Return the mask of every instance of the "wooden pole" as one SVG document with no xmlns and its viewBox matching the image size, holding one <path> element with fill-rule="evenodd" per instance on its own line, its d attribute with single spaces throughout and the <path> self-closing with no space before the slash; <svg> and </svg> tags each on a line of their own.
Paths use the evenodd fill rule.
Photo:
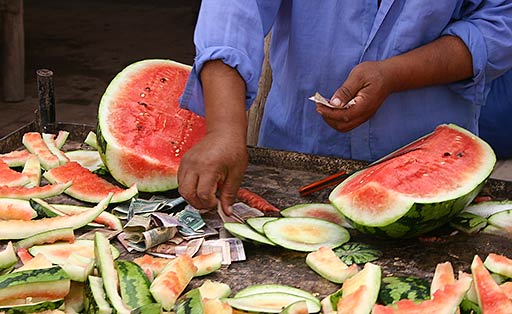
<svg viewBox="0 0 512 314">
<path fill-rule="evenodd" d="M 55 124 L 56 120 L 55 105 L 54 86 L 53 81 L 53 71 L 46 69 L 40 69 L 36 71 L 37 79 L 39 102 L 39 108 L 38 112 L 39 122 L 42 132 L 46 132 L 50 133 L 55 131 Z"/>
<path fill-rule="evenodd" d="M 8 102 L 16 102 L 24 100 L 24 76 L 25 64 L 23 10 L 23 0 L 0 0 L 2 13 L 1 15 L 2 23 L 2 42 L 3 46 L 2 51 L 2 71 L 1 75 L 2 79 L 3 99 Z"/>
<path fill-rule="evenodd" d="M 265 37 L 265 57 L 258 86 L 258 93 L 248 113 L 247 145 L 256 146 L 258 141 L 260 125 L 264 110 L 265 103 L 272 83 L 272 72 L 269 61 L 269 51 L 270 47 L 271 33 Z"/>
</svg>

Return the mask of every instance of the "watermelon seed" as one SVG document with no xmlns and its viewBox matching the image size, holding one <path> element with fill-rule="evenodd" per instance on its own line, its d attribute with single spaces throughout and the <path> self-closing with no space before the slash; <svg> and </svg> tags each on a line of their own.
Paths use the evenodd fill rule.
<svg viewBox="0 0 512 314">
<path fill-rule="evenodd" d="M 162 78 L 159 80 L 163 83 L 164 83 L 168 80 L 166 78 Z"/>
<path fill-rule="evenodd" d="M 150 92 L 151 90 L 151 88 L 150 87 L 146 87 L 145 90 L 145 91 Z"/>
<path fill-rule="evenodd" d="M 446 157 L 451 156 L 451 153 L 449 152 L 445 152 L 443 156 Z"/>
<path fill-rule="evenodd" d="M 464 152 L 458 152 L 457 154 L 457 158 L 458 156 L 459 158 L 464 156 Z"/>
<path fill-rule="evenodd" d="M 138 104 L 143 106 L 147 108 L 148 106 L 146 103 L 142 102 L 138 101 L 140 102 L 137 102 Z"/>
<path fill-rule="evenodd" d="M 145 93 L 141 93 L 140 95 L 141 97 L 145 97 Z"/>
</svg>

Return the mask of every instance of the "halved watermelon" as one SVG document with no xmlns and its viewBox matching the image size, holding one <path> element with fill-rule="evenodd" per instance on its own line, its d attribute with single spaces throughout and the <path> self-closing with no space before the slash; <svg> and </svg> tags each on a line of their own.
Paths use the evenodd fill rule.
<svg viewBox="0 0 512 314">
<path fill-rule="evenodd" d="M 203 118 L 187 110 L 179 108 L 178 99 L 184 89 L 191 67 L 168 60 L 153 59 L 137 62 L 127 67 L 112 80 L 102 98 L 99 106 L 97 139 L 99 151 L 108 170 L 119 183 L 130 186 L 136 183 L 140 191 L 152 192 L 169 190 L 177 187 L 177 170 L 183 154 L 204 136 L 206 128 Z"/>
<path fill-rule="evenodd" d="M 446 223 L 468 205 L 477 195 L 493 168 L 496 158 L 490 146 L 473 134 L 455 125 L 439 125 L 435 131 L 402 148 L 394 153 L 396 157 L 357 172 L 335 188 L 329 196 L 330 201 L 335 205 L 354 227 L 362 232 L 384 237 L 413 237 L 434 229 Z"/>
<path fill-rule="evenodd" d="M 66 194 L 83 201 L 97 203 L 107 196 L 110 193 L 115 193 L 110 203 L 116 203 L 128 200 L 137 195 L 137 186 L 135 185 L 126 190 L 114 185 L 83 167 L 78 162 L 70 162 L 52 169 L 51 169 L 42 175 L 49 181 L 53 183 L 61 183 L 71 181 L 74 183 L 65 192 Z"/>
</svg>

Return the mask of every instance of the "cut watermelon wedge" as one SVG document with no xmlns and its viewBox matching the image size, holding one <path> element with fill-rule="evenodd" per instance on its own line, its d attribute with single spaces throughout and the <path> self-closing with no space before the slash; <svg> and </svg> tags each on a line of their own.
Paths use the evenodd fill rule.
<svg viewBox="0 0 512 314">
<path fill-rule="evenodd" d="M 10 187 L 15 186 L 23 186 L 29 183 L 30 181 L 29 177 L 26 175 L 22 173 L 16 171 L 9 168 L 8 164 L 7 164 L 1 160 L 0 161 L 0 186 L 6 186 Z"/>
<path fill-rule="evenodd" d="M 128 200 L 137 195 L 137 186 L 135 185 L 126 190 L 114 185 L 83 167 L 78 162 L 69 162 L 64 165 L 52 169 L 44 173 L 43 176 L 49 181 L 53 183 L 60 183 L 69 181 L 73 181 L 73 185 L 65 191 L 65 193 L 75 198 L 86 202 L 97 203 L 107 196 L 110 193 L 115 193 L 110 203 L 116 203 Z"/>
<path fill-rule="evenodd" d="M 0 159 L 11 167 L 20 167 L 24 166 L 25 163 L 28 158 L 32 155 L 28 150 L 24 149 L 24 150 L 11 151 L 11 152 L 3 154 L 0 154 Z"/>
<path fill-rule="evenodd" d="M 191 67 L 168 60 L 144 60 L 128 66 L 112 80 L 102 98 L 99 106 L 97 139 L 98 149 L 107 168 L 113 177 L 120 183 L 126 186 L 137 184 L 140 191 L 152 192 L 169 190 L 177 187 L 177 171 L 183 154 L 203 137 L 206 130 L 203 118 L 187 110 L 181 109 L 177 102 L 184 89 Z"/>
<path fill-rule="evenodd" d="M 483 314 L 508 314 L 512 313 L 512 302 L 501 289 L 491 276 L 489 272 L 485 267 L 478 255 L 476 255 L 471 265 L 471 269 L 476 290 L 478 298 L 478 302 Z"/>
<path fill-rule="evenodd" d="M 396 157 L 367 168 L 354 174 L 334 189 L 329 198 L 354 227 L 362 232 L 384 237 L 413 237 L 434 229 L 446 223 L 468 205 L 476 196 L 493 169 L 496 159 L 495 155 L 490 146 L 473 134 L 453 124 L 438 126 L 434 132 L 396 151 Z"/>
<path fill-rule="evenodd" d="M 0 186 L 0 198 L 10 198 L 28 200 L 32 198 L 43 198 L 41 199 L 52 197 L 63 193 L 67 189 L 71 186 L 72 182 L 66 182 L 64 183 L 59 183 L 42 186 L 33 187 L 29 188 L 25 187 L 12 187 Z"/>
<path fill-rule="evenodd" d="M 59 166 L 60 163 L 58 157 L 53 154 L 44 142 L 41 134 L 37 132 L 28 132 L 23 135 L 22 141 L 25 146 L 29 152 L 38 156 L 40 162 L 44 169 L 50 169 Z"/>
</svg>

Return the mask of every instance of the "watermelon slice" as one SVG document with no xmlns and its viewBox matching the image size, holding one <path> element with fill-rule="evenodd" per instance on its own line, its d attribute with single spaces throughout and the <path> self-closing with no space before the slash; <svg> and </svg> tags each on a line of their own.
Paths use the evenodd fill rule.
<svg viewBox="0 0 512 314">
<path fill-rule="evenodd" d="M 451 314 L 455 313 L 465 294 L 471 284 L 471 278 L 464 277 L 452 284 L 446 286 L 442 289 L 435 292 L 432 299 L 423 301 L 419 303 L 409 300 L 401 300 L 395 304 L 386 306 L 380 305 L 375 305 L 371 314 L 409 314 L 424 313 L 447 314 Z M 496 312 L 488 312 L 491 313 L 498 313 Z"/>
<path fill-rule="evenodd" d="M 38 132 L 28 132 L 23 135 L 22 141 L 25 146 L 29 152 L 38 156 L 40 162 L 44 169 L 50 169 L 59 166 L 60 162 L 57 156 L 52 153 L 43 140 L 42 135 Z"/>
<path fill-rule="evenodd" d="M 367 168 L 354 174 L 335 188 L 328 198 L 357 230 L 383 237 L 399 238 L 404 237 L 413 237 L 434 229 L 446 223 L 468 205 L 477 195 L 493 168 L 496 158 L 490 146 L 473 134 L 455 125 L 451 124 L 438 126 L 434 132 L 425 136 L 395 152 L 395 157 Z"/>
<path fill-rule="evenodd" d="M 62 193 L 71 186 L 71 182 L 64 182 L 66 183 L 48 184 L 50 185 L 31 187 L 32 188 L 22 187 L 14 187 L 0 186 L 0 198 L 12 198 L 17 199 L 28 200 L 32 198 L 43 198 L 41 199 L 52 197 L 58 195 Z"/>
<path fill-rule="evenodd" d="M 53 183 L 61 183 L 71 181 L 74 183 L 64 192 L 67 194 L 75 198 L 86 202 L 97 203 L 106 197 L 110 192 L 115 193 L 110 203 L 116 203 L 128 200 L 137 195 L 137 186 L 135 185 L 125 190 L 107 181 L 83 167 L 78 162 L 69 162 L 61 166 L 51 169 L 42 175 L 49 181 Z"/>
<path fill-rule="evenodd" d="M 485 267 L 478 255 L 476 255 L 471 265 L 471 269 L 476 290 L 478 298 L 478 303 L 484 314 L 488 313 L 499 314 L 508 314 L 512 313 L 512 302 L 501 289 L 491 276 L 489 272 Z"/>
<path fill-rule="evenodd" d="M 184 89 L 191 67 L 168 60 L 144 60 L 128 66 L 112 80 L 102 98 L 99 106 L 97 139 L 99 151 L 108 170 L 118 182 L 126 186 L 137 184 L 140 191 L 153 192 L 177 188 L 177 170 L 183 154 L 203 137 L 206 131 L 204 119 L 189 111 L 179 108 L 178 99 Z"/>
<path fill-rule="evenodd" d="M 22 150 L 12 151 L 4 154 L 0 154 L 0 159 L 11 167 L 20 167 L 24 166 L 25 163 L 28 158 L 32 155 L 28 150 L 24 149 Z"/>
<path fill-rule="evenodd" d="M 0 161 L 0 186 L 23 186 L 29 183 L 30 181 L 29 177 L 28 176 L 24 174 L 11 169 L 10 168 L 7 163 L 6 163 L 1 160 Z"/>
</svg>

